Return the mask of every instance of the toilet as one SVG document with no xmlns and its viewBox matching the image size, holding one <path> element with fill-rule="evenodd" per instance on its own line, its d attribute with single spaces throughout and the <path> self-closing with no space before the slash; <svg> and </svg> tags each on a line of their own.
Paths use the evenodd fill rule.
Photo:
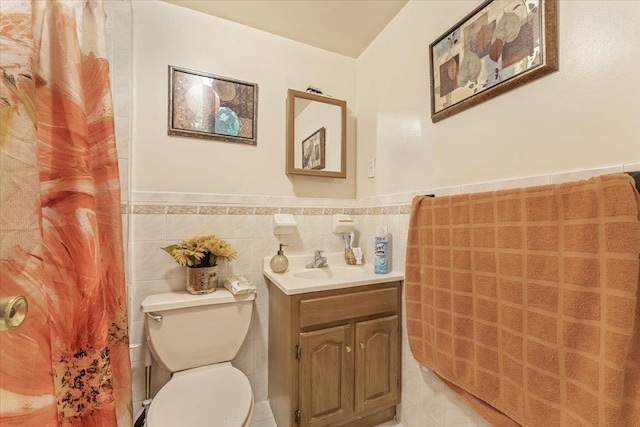
<svg viewBox="0 0 640 427">
<path fill-rule="evenodd" d="M 230 362 L 237 354 L 248 332 L 252 316 L 255 294 L 239 295 L 235 296 L 225 289 L 219 288 L 213 294 L 193 295 L 186 292 L 174 292 L 147 296 L 141 304 L 141 310 L 145 315 L 145 327 L 149 347 L 154 358 L 172 373 L 172 377 L 153 399 L 146 418 L 146 427 L 174 427 L 178 426 L 201 427 L 240 427 L 249 426 L 253 415 L 254 399 L 248 378 L 239 370 L 232 366 Z"/>
</svg>

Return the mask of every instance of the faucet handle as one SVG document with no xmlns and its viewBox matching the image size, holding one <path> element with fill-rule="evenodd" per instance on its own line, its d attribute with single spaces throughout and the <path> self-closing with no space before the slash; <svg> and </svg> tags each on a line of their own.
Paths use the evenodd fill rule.
<svg viewBox="0 0 640 427">
<path fill-rule="evenodd" d="M 321 257 L 322 257 L 324 251 L 322 250 L 316 250 L 315 253 L 315 258 L 317 259 Z"/>
</svg>

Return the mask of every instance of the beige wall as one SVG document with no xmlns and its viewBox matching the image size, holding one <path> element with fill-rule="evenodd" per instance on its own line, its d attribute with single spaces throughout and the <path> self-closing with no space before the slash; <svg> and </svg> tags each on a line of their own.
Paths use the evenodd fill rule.
<svg viewBox="0 0 640 427">
<path fill-rule="evenodd" d="M 383 32 L 357 60 L 358 142 L 357 175 L 357 197 L 363 197 L 565 171 L 640 161 L 640 80 L 636 71 L 640 69 L 640 1 L 559 1 L 559 71 L 528 84 L 435 124 L 430 120 L 428 45 L 476 6 L 480 1 L 414 1 L 409 2 Z M 367 160 L 376 156 L 376 178 L 366 179 Z"/>
<path fill-rule="evenodd" d="M 134 113 L 133 127 L 132 188 L 137 191 L 164 191 L 188 193 L 237 194 L 345 198 L 355 198 L 355 174 L 350 173 L 347 179 L 331 179 L 312 177 L 288 177 L 285 173 L 285 117 L 287 88 L 305 90 L 309 84 L 336 98 L 346 100 L 351 117 L 350 124 L 348 162 L 351 172 L 355 166 L 355 126 L 352 119 L 355 106 L 355 60 L 244 26 L 162 2 L 133 0 Z M 258 130 L 258 146 L 167 135 L 168 64 L 176 66 L 257 83 L 259 87 Z"/>
</svg>

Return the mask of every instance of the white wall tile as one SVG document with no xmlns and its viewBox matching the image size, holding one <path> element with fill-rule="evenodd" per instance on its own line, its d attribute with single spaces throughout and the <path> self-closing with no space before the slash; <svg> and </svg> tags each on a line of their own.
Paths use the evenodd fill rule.
<svg viewBox="0 0 640 427">
<path fill-rule="evenodd" d="M 420 384 L 420 409 L 427 414 L 440 425 L 445 425 L 445 385 L 430 372 L 419 369 L 419 377 L 423 378 Z"/>
<path fill-rule="evenodd" d="M 168 382 L 171 377 L 171 373 L 165 368 L 154 360 L 152 361 L 151 378 L 151 396 L 155 396 L 160 389 L 162 387 Z"/>
<path fill-rule="evenodd" d="M 198 221 L 199 223 L 198 228 L 202 234 L 208 235 L 213 234 L 220 238 L 225 239 L 229 237 L 228 224 L 228 215 L 204 215 L 200 214 L 202 215 L 198 215 Z"/>
<path fill-rule="evenodd" d="M 254 399 L 257 401 L 262 401 L 268 399 L 268 372 L 260 372 L 255 374 L 254 379 L 253 389 L 254 393 Z"/>
<path fill-rule="evenodd" d="M 623 168 L 624 172 L 636 172 L 640 171 L 640 162 L 632 162 L 628 163 L 623 164 Z"/>
<path fill-rule="evenodd" d="M 114 31 L 113 48 L 113 68 L 115 72 L 130 75 L 131 71 L 131 61 L 130 59 L 131 55 L 130 38 L 129 34 L 122 32 Z"/>
<path fill-rule="evenodd" d="M 266 341 L 268 341 L 268 334 L 269 312 L 267 303 L 262 305 L 258 305 L 254 307 L 254 320 L 255 334 L 258 335 L 259 334 Z"/>
<path fill-rule="evenodd" d="M 256 403 L 254 407 L 254 411 L 252 420 L 252 424 L 258 421 L 261 421 L 270 418 L 274 418 L 268 401 L 262 401 L 257 403 Z"/>
<path fill-rule="evenodd" d="M 340 252 L 344 251 L 345 247 L 345 242 L 341 235 L 337 235 L 330 233 L 323 236 L 321 247 L 324 248 L 325 252 L 331 253 L 336 252 Z M 357 242 L 353 247 L 358 247 Z"/>
<path fill-rule="evenodd" d="M 421 376 L 419 375 L 417 363 L 405 354 L 402 361 L 402 399 L 408 399 L 416 404 L 420 404 L 420 380 Z"/>
<path fill-rule="evenodd" d="M 546 175 L 542 175 L 529 177 L 509 179 L 507 180 L 501 181 L 501 189 L 511 189 L 527 187 L 535 186 L 546 185 L 550 183 L 550 177 L 547 173 Z"/>
<path fill-rule="evenodd" d="M 166 239 L 171 242 L 179 243 L 180 241 L 189 239 L 197 235 L 200 235 L 200 219 L 198 214 L 168 214 L 166 217 Z"/>
<path fill-rule="evenodd" d="M 117 149 L 118 159 L 126 159 L 130 157 L 130 153 L 129 150 L 130 146 L 129 125 L 129 118 L 125 116 L 114 116 L 115 124 L 115 133 Z"/>
<path fill-rule="evenodd" d="M 426 413 L 422 411 L 420 411 L 420 426 L 423 427 L 443 427 L 439 424 L 434 420 Z"/>
<path fill-rule="evenodd" d="M 278 239 L 274 237 L 268 238 L 255 238 L 255 258 L 254 262 L 255 270 L 253 271 L 261 271 L 262 267 L 263 259 L 266 257 L 271 257 L 277 254 L 278 249 L 279 245 Z M 283 247 L 284 255 L 289 254 L 288 247 Z"/>
<path fill-rule="evenodd" d="M 135 321 L 131 322 L 131 327 L 129 331 L 129 337 L 131 345 L 144 344 L 146 343 L 146 335 L 144 327 L 144 321 Z"/>
<path fill-rule="evenodd" d="M 403 400 L 401 403 L 401 422 L 404 427 L 420 427 L 420 411 L 417 405 L 413 401 L 409 400 Z"/>
<path fill-rule="evenodd" d="M 264 276 L 261 271 L 254 274 L 253 284 L 256 286 L 256 305 L 268 305 L 269 299 L 268 291 L 267 282 Z"/>
<path fill-rule="evenodd" d="M 237 251 L 237 255 L 235 259 L 228 262 L 228 267 L 227 276 L 236 276 L 257 271 L 256 268 L 257 263 L 255 255 L 255 246 L 256 244 L 255 239 L 243 238 L 245 239 L 231 238 L 226 241 Z"/>
<path fill-rule="evenodd" d="M 167 217 L 164 215 L 131 214 L 132 240 L 137 242 L 144 241 L 163 241 L 167 240 Z"/>
<path fill-rule="evenodd" d="M 133 410 L 134 422 L 138 419 L 137 416 L 142 413 L 141 412 L 143 406 L 142 404 L 143 400 L 136 400 L 138 401 L 133 401 Z"/>
<path fill-rule="evenodd" d="M 164 293 L 168 292 L 166 280 L 153 280 L 151 281 L 143 281 L 135 282 L 131 285 L 133 286 L 130 313 L 131 320 L 136 321 L 140 321 L 144 320 L 144 316 L 140 309 L 140 305 L 146 296 Z"/>
<path fill-rule="evenodd" d="M 286 253 L 290 255 L 298 255 L 304 253 L 304 246 L 303 242 L 302 237 L 299 230 L 296 230 L 293 234 L 287 235 L 283 235 L 279 236 L 279 242 L 288 246 L 286 248 Z"/>
<path fill-rule="evenodd" d="M 105 32 L 106 37 L 107 59 L 109 63 L 109 67 L 110 75 L 109 74 L 110 81 L 111 86 L 112 84 L 112 77 L 113 71 L 114 45 L 114 31 L 107 29 L 106 34 Z"/>
<path fill-rule="evenodd" d="M 501 189 L 502 181 L 492 181 L 490 182 L 484 182 L 468 184 L 460 186 L 460 190 L 462 194 L 469 193 L 475 193 L 495 191 Z"/>
<path fill-rule="evenodd" d="M 131 30 L 130 25 L 130 18 L 131 16 L 130 11 L 122 10 L 121 6 L 114 5 L 114 9 L 109 15 L 108 27 L 111 22 L 111 27 L 115 31 L 130 34 Z"/>
<path fill-rule="evenodd" d="M 113 83 L 112 87 L 113 93 L 114 115 L 119 116 L 123 116 L 130 117 L 130 74 L 114 72 L 112 73 Z"/>
<path fill-rule="evenodd" d="M 612 165 L 614 166 L 596 168 L 587 170 L 581 170 L 550 174 L 550 184 L 560 183 L 583 180 L 602 175 L 623 172 L 623 165 Z"/>
<path fill-rule="evenodd" d="M 139 343 L 133 344 L 133 342 L 130 346 L 130 356 L 131 362 L 141 361 L 145 361 L 146 344 L 142 343 Z"/>
<path fill-rule="evenodd" d="M 241 348 L 236 356 L 232 361 L 232 365 L 244 373 L 248 375 L 255 373 L 255 359 L 254 340 L 245 339 Z"/>
<path fill-rule="evenodd" d="M 333 234 L 333 215 L 323 215 L 323 234 L 326 236 L 332 234 Z"/>
<path fill-rule="evenodd" d="M 167 292 L 179 292 L 186 291 L 187 287 L 186 269 L 182 266 L 183 274 L 179 277 L 173 278 L 167 280 Z"/>
<path fill-rule="evenodd" d="M 303 230 L 303 234 L 306 236 L 322 236 L 324 232 L 324 220 L 323 215 L 304 215 L 302 224 Z"/>
<path fill-rule="evenodd" d="M 274 226 L 273 223 L 273 215 L 255 215 L 255 237 L 260 238 L 275 238 L 273 231 Z"/>
<path fill-rule="evenodd" d="M 478 415 L 470 408 L 449 388 L 445 388 L 445 422 L 444 427 L 476 427 L 477 425 Z"/>
<path fill-rule="evenodd" d="M 323 236 L 319 235 L 304 235 L 302 238 L 302 253 L 313 253 L 317 250 L 321 250 L 327 252 L 323 246 L 324 240 Z"/>
<path fill-rule="evenodd" d="M 419 192 L 416 195 L 434 194 L 437 198 L 438 197 L 461 194 L 463 193 L 460 186 L 453 186 L 449 187 L 445 187 L 425 190 L 424 192 Z"/>
<path fill-rule="evenodd" d="M 131 363 L 132 369 L 132 399 L 135 401 L 139 401 L 144 400 L 145 396 L 145 368 L 144 361 L 137 361 Z"/>
<path fill-rule="evenodd" d="M 174 262 L 168 254 L 161 249 L 165 245 L 165 241 L 133 241 L 130 246 L 132 250 L 132 279 L 134 282 L 160 279 L 164 279 L 167 271 L 168 261 Z"/>
<path fill-rule="evenodd" d="M 228 238 L 251 238 L 255 237 L 256 233 L 256 219 L 255 215 L 229 215 L 228 222 L 229 220 L 229 225 Z"/>
<path fill-rule="evenodd" d="M 258 331 L 255 334 L 254 344 L 255 360 L 255 373 L 265 372 L 268 371 L 268 335 L 265 335 Z"/>
<path fill-rule="evenodd" d="M 273 417 L 272 417 L 270 418 L 269 418 L 257 421 L 251 423 L 250 427 L 278 427 Z"/>
<path fill-rule="evenodd" d="M 118 165 L 120 182 L 121 196 L 121 200 L 124 201 L 128 200 L 129 186 L 129 165 L 127 159 L 118 159 Z"/>
</svg>

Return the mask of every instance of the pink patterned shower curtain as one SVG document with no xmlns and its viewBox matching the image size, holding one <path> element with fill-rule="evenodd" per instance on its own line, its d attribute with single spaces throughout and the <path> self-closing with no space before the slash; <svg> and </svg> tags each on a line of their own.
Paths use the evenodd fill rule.
<svg viewBox="0 0 640 427">
<path fill-rule="evenodd" d="M 0 297 L 25 295 L 29 305 L 28 317 L 19 329 L 0 332 L 0 426 L 131 426 L 131 378 L 128 343 L 119 180 L 108 64 L 105 43 L 105 14 L 101 0 L 59 0 L 3 1 L 0 9 Z"/>
</svg>

